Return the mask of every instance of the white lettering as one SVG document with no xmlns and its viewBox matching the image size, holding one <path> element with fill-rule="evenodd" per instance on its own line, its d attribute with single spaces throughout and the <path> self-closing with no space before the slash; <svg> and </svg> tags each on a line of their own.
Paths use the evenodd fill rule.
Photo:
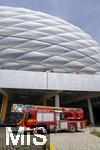
<svg viewBox="0 0 100 150">
<path fill-rule="evenodd" d="M 21 135 L 21 145 L 24 145 L 24 127 L 19 127 L 18 133 L 17 134 L 15 138 L 14 137 L 11 127 L 6 127 L 6 145 L 9 145 L 10 143 L 10 137 L 13 145 L 17 145 L 20 138 L 20 134 Z M 20 132 L 21 132 L 22 133 L 20 133 Z"/>
<path fill-rule="evenodd" d="M 35 136 L 43 139 L 43 142 L 37 142 L 35 137 L 34 139 L 33 137 L 33 143 L 36 145 L 44 145 L 47 141 L 47 140 L 46 136 L 39 134 L 34 134 Z"/>
<path fill-rule="evenodd" d="M 17 133 L 15 138 L 12 130 L 11 127 L 6 127 L 6 145 L 10 145 L 10 137 L 13 145 L 17 145 L 20 140 L 21 140 L 21 145 L 24 145 L 24 127 L 19 127 L 18 133 Z M 47 141 L 47 140 L 46 136 L 39 134 L 34 134 L 34 135 L 36 138 L 33 138 L 33 144 L 36 145 L 44 145 Z M 31 136 L 29 130 L 27 133 L 27 145 L 30 145 L 30 140 Z M 41 142 L 39 142 L 36 140 L 37 137 L 41 139 L 43 139 L 43 141 Z"/>
</svg>

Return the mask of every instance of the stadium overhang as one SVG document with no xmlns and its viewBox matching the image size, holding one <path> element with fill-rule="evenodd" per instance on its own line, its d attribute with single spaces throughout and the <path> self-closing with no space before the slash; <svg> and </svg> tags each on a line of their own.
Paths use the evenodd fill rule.
<svg viewBox="0 0 100 150">
<path fill-rule="evenodd" d="M 41 72 L 20 71 L 4 70 L 0 70 L 0 88 L 6 88 L 23 89 L 33 89 L 50 90 L 61 90 L 66 91 L 64 90 L 73 91 L 100 91 L 100 79 L 99 75 L 95 75 L 79 74 L 73 74 L 59 73 Z"/>
</svg>

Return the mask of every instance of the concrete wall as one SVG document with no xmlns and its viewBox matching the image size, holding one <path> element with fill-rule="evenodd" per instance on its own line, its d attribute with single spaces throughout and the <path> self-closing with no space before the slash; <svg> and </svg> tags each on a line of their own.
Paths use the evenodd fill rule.
<svg viewBox="0 0 100 150">
<path fill-rule="evenodd" d="M 14 88 L 29 89 L 46 89 L 47 87 L 47 75 L 46 73 L 34 72 L 17 71 L 5 70 L 0 70 L 0 88 Z"/>
<path fill-rule="evenodd" d="M 98 75 L 87 75 L 73 74 L 55 73 L 51 73 L 39 72 L 21 71 L 2 70 L 0 70 L 0 71 L 0 88 L 12 88 L 29 89 L 37 89 L 54 90 L 64 90 L 81 91 L 100 91 L 100 76 Z"/>
<path fill-rule="evenodd" d="M 66 74 L 62 73 L 64 74 L 58 73 L 49 73 L 48 76 L 48 89 L 63 90 L 79 91 L 100 91 L 100 76 L 98 75 L 91 75 L 75 74 Z"/>
</svg>

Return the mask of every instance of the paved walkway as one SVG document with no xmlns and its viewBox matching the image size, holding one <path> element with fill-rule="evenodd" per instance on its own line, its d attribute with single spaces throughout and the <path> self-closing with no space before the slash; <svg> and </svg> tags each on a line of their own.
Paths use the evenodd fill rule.
<svg viewBox="0 0 100 150">
<path fill-rule="evenodd" d="M 95 136 L 95 135 L 90 134 L 90 129 L 88 128 L 83 131 L 85 132 L 68 133 L 70 132 L 58 133 L 54 133 L 50 134 L 50 143 L 55 145 L 55 149 L 53 148 L 49 149 L 52 150 L 100 150 L 100 138 Z M 3 129 L 0 129 L 0 150 L 37 150 L 37 148 L 32 145 L 30 146 L 12 146 L 12 144 L 9 146 L 5 146 L 5 135 L 3 139 L 4 131 Z M 38 150 L 44 150 L 42 149 L 38 148 L 40 149 Z M 100 129 L 99 127 L 98 130 Z"/>
<path fill-rule="evenodd" d="M 88 128 L 89 129 L 85 129 L 84 132 L 71 133 L 67 132 L 68 133 L 63 133 L 51 134 L 51 139 L 50 137 L 51 141 L 50 142 L 55 145 L 56 149 L 57 150 L 100 150 L 100 138 L 95 136 L 95 135 L 90 134 L 90 129 Z"/>
</svg>

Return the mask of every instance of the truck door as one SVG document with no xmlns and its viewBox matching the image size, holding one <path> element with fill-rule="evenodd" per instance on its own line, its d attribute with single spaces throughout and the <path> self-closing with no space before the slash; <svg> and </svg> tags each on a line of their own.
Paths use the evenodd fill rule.
<svg viewBox="0 0 100 150">
<path fill-rule="evenodd" d="M 24 122 L 26 126 L 29 125 L 31 125 L 29 126 L 33 125 L 33 113 L 31 112 L 27 112 L 25 118 L 24 117 Z"/>
</svg>

